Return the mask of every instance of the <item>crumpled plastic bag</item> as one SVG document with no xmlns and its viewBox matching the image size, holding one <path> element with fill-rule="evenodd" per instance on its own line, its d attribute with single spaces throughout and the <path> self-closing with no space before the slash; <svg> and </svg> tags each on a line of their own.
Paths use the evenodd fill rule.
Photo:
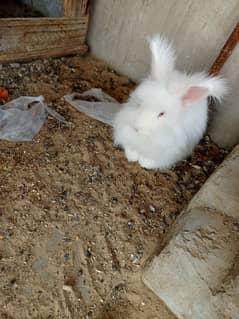
<svg viewBox="0 0 239 319">
<path fill-rule="evenodd" d="M 100 89 L 96 88 L 91 89 L 81 94 L 75 93 L 64 96 L 65 100 L 79 111 L 89 116 L 90 117 L 112 126 L 113 120 L 116 114 L 120 110 L 121 104 Z M 83 99 L 87 97 L 88 98 L 93 98 L 97 101 L 87 101 Z"/>
<path fill-rule="evenodd" d="M 44 102 L 44 97 L 42 96 L 34 97 L 22 96 L 4 105 L 0 106 L 0 139 L 3 139 L 11 141 L 28 141 L 32 140 L 39 131 L 44 123 L 46 119 L 48 114 L 60 121 L 66 123 L 65 119 L 59 114 L 55 111 L 49 108 Z"/>
</svg>

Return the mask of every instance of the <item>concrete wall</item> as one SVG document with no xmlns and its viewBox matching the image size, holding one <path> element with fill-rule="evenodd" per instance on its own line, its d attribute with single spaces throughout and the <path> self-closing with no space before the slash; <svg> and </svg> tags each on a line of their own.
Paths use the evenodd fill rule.
<svg viewBox="0 0 239 319">
<path fill-rule="evenodd" d="M 34 9 L 35 9 L 42 13 L 44 16 L 49 17 L 62 17 L 64 13 L 64 1 L 62 0 L 21 0 L 21 2 L 29 5 L 34 7 Z"/>
<path fill-rule="evenodd" d="M 167 0 L 109 0 L 94 0 L 92 6 L 92 13 L 88 41 L 93 53 L 99 57 L 109 62 L 120 71 L 137 80 L 144 76 L 148 67 L 149 55 L 146 38 L 153 33 L 159 32 L 173 40 L 178 52 L 179 60 L 178 65 L 188 70 L 199 70 L 210 66 L 238 20 L 238 16 L 239 0 L 196 0 Z"/>
<path fill-rule="evenodd" d="M 110 63 L 116 70 L 127 75 L 135 80 L 139 80 L 146 75 L 149 65 L 149 53 L 146 38 L 155 32 L 159 32 L 172 40 L 177 50 L 178 58 L 178 67 L 190 71 L 207 70 L 213 62 L 239 19 L 238 12 L 239 0 L 179 0 L 110 0 L 92 0 L 91 19 L 88 40 L 92 53 L 98 57 Z M 228 102 L 230 110 L 230 116 L 223 111 L 220 112 L 220 121 L 215 124 L 212 130 L 215 138 L 221 130 L 220 126 L 222 122 L 228 133 L 227 141 L 222 143 L 229 145 L 239 141 L 239 137 L 232 141 L 232 136 L 239 135 L 239 120 L 237 115 L 233 129 L 228 118 L 232 119 L 238 107 L 237 98 L 233 98 L 233 101 Z M 233 62 L 227 63 L 223 71 L 230 79 L 238 79 L 238 63 L 238 53 Z M 216 141 L 221 144 L 221 136 Z"/>
<path fill-rule="evenodd" d="M 225 100 L 223 104 L 217 105 L 215 113 L 213 115 L 212 121 L 209 127 L 209 133 L 214 141 L 219 145 L 225 147 L 230 147 L 239 143 L 239 45 L 237 45 L 232 54 L 222 69 L 221 73 L 229 80 L 230 90 L 228 96 Z"/>
</svg>

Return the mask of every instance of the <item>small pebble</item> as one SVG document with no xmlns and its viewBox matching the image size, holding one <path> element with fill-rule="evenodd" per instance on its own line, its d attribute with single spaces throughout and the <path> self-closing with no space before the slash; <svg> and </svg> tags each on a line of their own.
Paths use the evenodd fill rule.
<svg viewBox="0 0 239 319">
<path fill-rule="evenodd" d="M 151 213 L 155 213 L 155 207 L 151 205 L 150 204 L 149 209 Z"/>
<path fill-rule="evenodd" d="M 138 254 L 134 255 L 135 254 L 131 254 L 130 257 L 131 262 L 134 264 L 140 264 L 140 259 L 141 261 L 142 256 Z"/>
<path fill-rule="evenodd" d="M 131 221 L 130 220 L 127 224 L 130 229 L 132 229 L 134 227 L 134 223 Z"/>
<path fill-rule="evenodd" d="M 90 247 L 88 247 L 85 253 L 86 257 L 88 257 L 88 258 L 92 257 L 92 252 Z"/>
<path fill-rule="evenodd" d="M 66 260 L 69 260 L 70 256 L 69 257 L 69 253 L 66 253 L 64 256 L 65 261 Z"/>
<path fill-rule="evenodd" d="M 19 68 L 20 66 L 20 64 L 18 63 L 11 63 L 10 66 L 12 68 Z"/>
<path fill-rule="evenodd" d="M 203 168 L 197 165 L 192 165 L 193 168 L 200 170 Z"/>
</svg>

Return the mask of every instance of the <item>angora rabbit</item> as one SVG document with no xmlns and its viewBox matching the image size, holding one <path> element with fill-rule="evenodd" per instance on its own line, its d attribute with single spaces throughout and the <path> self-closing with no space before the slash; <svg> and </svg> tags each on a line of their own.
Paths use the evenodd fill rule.
<svg viewBox="0 0 239 319">
<path fill-rule="evenodd" d="M 130 161 L 138 161 L 141 166 L 147 169 L 164 169 L 173 166 L 176 162 L 186 158 L 192 151 L 203 135 L 206 129 L 208 115 L 207 98 L 211 96 L 219 100 L 221 99 L 226 91 L 226 85 L 224 80 L 217 76 L 211 77 L 204 73 L 197 73 L 190 75 L 180 72 L 175 69 L 175 54 L 173 49 L 167 40 L 156 34 L 150 41 L 150 47 L 152 56 L 150 76 L 141 83 L 132 93 L 128 101 L 116 115 L 113 124 L 114 143 L 124 149 L 126 157 Z"/>
</svg>

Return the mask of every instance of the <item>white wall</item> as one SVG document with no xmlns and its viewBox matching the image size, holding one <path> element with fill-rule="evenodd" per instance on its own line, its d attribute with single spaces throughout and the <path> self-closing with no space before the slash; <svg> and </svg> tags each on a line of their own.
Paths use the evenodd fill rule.
<svg viewBox="0 0 239 319">
<path fill-rule="evenodd" d="M 159 32 L 173 41 L 178 53 L 178 67 L 190 71 L 207 70 L 213 62 L 239 19 L 239 0 L 93 0 L 92 5 L 90 27 L 88 35 L 88 40 L 92 53 L 98 57 L 110 63 L 115 69 L 137 81 L 146 75 L 149 65 L 149 53 L 146 38 L 155 32 Z M 217 142 L 222 145 L 231 145 L 239 141 L 239 104 L 235 96 L 225 107 L 230 108 L 230 115 L 222 111 L 215 115 L 215 119 L 220 119 L 218 123 L 213 123 L 212 134 Z M 223 72 L 231 79 L 238 79 L 239 69 L 239 64 L 238 52 L 233 62 L 228 62 L 225 66 Z M 228 136 L 226 140 L 222 141 L 222 135 L 220 126 L 222 122 Z M 228 117 L 234 121 L 233 128 Z M 236 83 L 233 92 L 237 91 L 238 87 Z"/>
<path fill-rule="evenodd" d="M 146 38 L 155 32 L 159 32 L 173 40 L 177 49 L 179 60 L 178 65 L 188 70 L 199 70 L 203 68 L 207 68 L 211 65 L 236 23 L 239 17 L 239 0 L 96 0 L 92 2 L 91 19 L 88 41 L 90 45 L 92 52 L 99 57 L 109 62 L 117 69 L 121 72 L 126 74 L 133 79 L 137 80 L 144 76 L 147 71 L 149 59 L 149 55 Z"/>
</svg>

